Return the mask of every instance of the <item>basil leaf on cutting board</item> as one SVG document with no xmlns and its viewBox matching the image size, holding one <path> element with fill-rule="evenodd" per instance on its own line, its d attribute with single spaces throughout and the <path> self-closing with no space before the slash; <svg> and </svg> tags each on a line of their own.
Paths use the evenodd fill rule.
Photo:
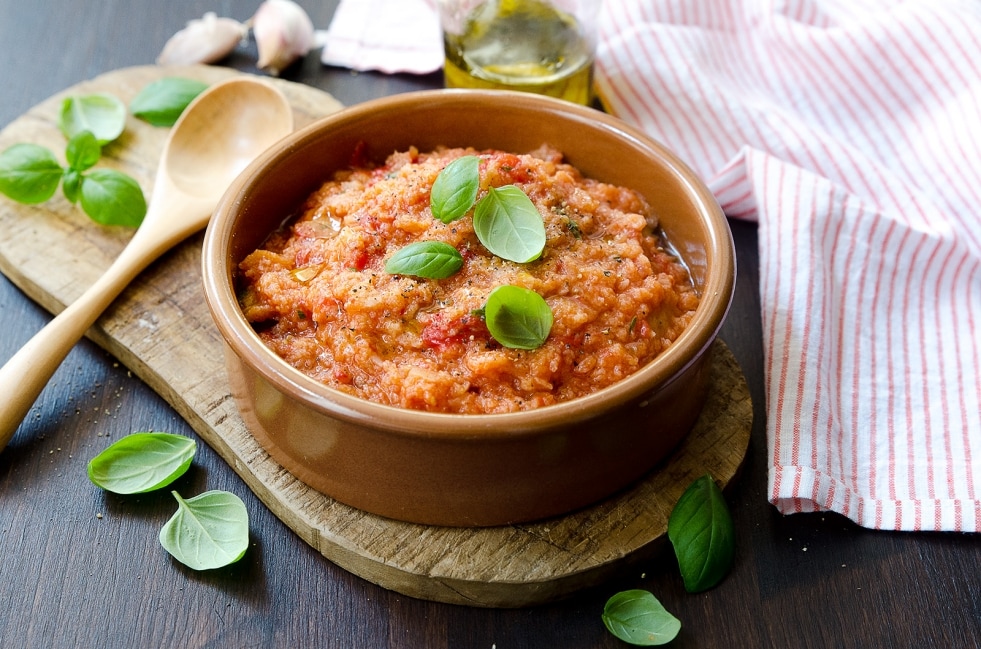
<svg viewBox="0 0 981 649">
<path fill-rule="evenodd" d="M 44 202 L 53 196 L 61 181 L 64 170 L 52 152 L 44 147 L 29 143 L 19 143 L 11 146 L 0 153 L 0 192 L 18 202 L 26 204 L 35 204 Z"/>
<path fill-rule="evenodd" d="M 105 93 L 98 93 L 89 95 L 69 97 L 63 100 L 59 117 L 59 128 L 68 140 L 83 131 L 91 131 L 100 145 L 104 145 L 118 138 L 124 131 L 127 113 L 126 105 L 115 96 Z"/>
<path fill-rule="evenodd" d="M 683 494 L 673 509 L 668 521 L 668 536 L 676 555 L 685 588 L 688 592 L 701 592 L 718 584 L 732 568 L 735 552 L 735 534 L 733 521 L 721 490 L 709 474 L 694 480 Z"/>
<path fill-rule="evenodd" d="M 91 132 L 87 131 L 82 131 L 71 138 L 67 144 L 66 149 L 66 159 L 70 168 L 76 171 L 81 172 L 93 167 L 101 158 L 102 150 L 95 137 Z"/>
<path fill-rule="evenodd" d="M 141 188 L 135 179 L 117 170 L 100 168 L 91 171 L 82 177 L 79 194 L 80 202 L 85 213 L 93 220 L 104 225 L 118 225 L 132 227 L 139 226 L 147 212 L 147 204 Z"/>
<path fill-rule="evenodd" d="M 134 116 L 145 121 L 154 126 L 173 126 L 189 103 L 209 86 L 205 82 L 179 77 L 165 77 L 149 84 L 134 97 L 130 104 L 130 110 Z"/>
</svg>

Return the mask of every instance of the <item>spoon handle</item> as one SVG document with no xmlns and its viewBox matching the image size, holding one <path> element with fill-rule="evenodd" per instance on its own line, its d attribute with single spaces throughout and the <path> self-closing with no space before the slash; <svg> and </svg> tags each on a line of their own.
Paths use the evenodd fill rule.
<svg viewBox="0 0 981 649">
<path fill-rule="evenodd" d="M 150 221 L 149 214 L 143 225 L 105 273 L 77 299 L 32 337 L 0 370 L 0 452 L 4 449 L 52 376 L 70 351 L 101 314 L 136 276 L 167 249 L 198 228 L 191 227 L 176 230 L 157 227 Z M 201 206 L 191 205 L 190 209 L 200 212 Z"/>
</svg>

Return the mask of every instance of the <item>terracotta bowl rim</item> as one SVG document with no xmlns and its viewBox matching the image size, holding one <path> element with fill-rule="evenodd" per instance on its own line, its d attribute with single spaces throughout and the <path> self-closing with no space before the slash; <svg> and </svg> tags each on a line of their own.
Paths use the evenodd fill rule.
<svg viewBox="0 0 981 649">
<path fill-rule="evenodd" d="M 620 119 L 597 110 L 550 97 L 521 92 L 455 89 L 412 91 L 348 106 L 290 134 L 258 157 L 233 181 L 218 205 L 207 228 L 203 245 L 202 268 L 206 301 L 226 345 L 245 364 L 290 397 L 324 414 L 390 434 L 452 440 L 508 438 L 555 429 L 640 401 L 680 375 L 690 365 L 698 360 L 715 340 L 731 305 L 735 281 L 735 251 L 728 222 L 712 193 L 690 167 L 665 146 Z M 227 259 L 239 205 L 244 203 L 252 185 L 262 181 L 274 166 L 304 144 L 320 139 L 334 126 L 408 108 L 434 109 L 463 103 L 479 110 L 504 105 L 575 119 L 581 126 L 597 128 L 649 151 L 653 157 L 671 169 L 700 207 L 696 211 L 707 224 L 706 257 L 712 259 L 695 316 L 685 330 L 664 352 L 637 371 L 614 384 L 584 397 L 526 411 L 489 414 L 439 413 L 413 410 L 376 403 L 330 388 L 292 367 L 264 344 L 243 316 L 232 285 Z"/>
</svg>

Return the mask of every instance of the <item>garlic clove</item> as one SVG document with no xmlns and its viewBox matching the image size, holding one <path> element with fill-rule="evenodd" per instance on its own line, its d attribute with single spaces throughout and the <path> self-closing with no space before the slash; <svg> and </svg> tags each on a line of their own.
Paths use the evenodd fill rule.
<svg viewBox="0 0 981 649">
<path fill-rule="evenodd" d="M 214 12 L 208 12 L 202 18 L 189 21 L 185 28 L 174 34 L 166 43 L 157 60 L 157 64 L 173 64 L 182 65 L 200 63 L 213 63 L 230 54 L 247 33 L 247 26 L 231 18 L 218 17 Z"/>
<path fill-rule="evenodd" d="M 252 29 L 257 45 L 259 57 L 257 67 L 275 76 L 297 59 L 307 54 L 314 45 L 314 30 L 312 22 L 305 10 L 292 0 L 264 0 L 251 20 Z"/>
</svg>

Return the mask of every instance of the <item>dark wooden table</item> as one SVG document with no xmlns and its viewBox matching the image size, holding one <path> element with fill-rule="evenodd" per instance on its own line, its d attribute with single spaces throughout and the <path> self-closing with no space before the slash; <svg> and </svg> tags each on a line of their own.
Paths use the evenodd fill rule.
<svg viewBox="0 0 981 649">
<path fill-rule="evenodd" d="M 242 562 L 218 571 L 195 573 L 172 561 L 157 543 L 157 532 L 174 508 L 169 493 L 122 498 L 101 492 L 86 480 L 86 462 L 111 438 L 148 429 L 195 435 L 184 421 L 160 398 L 109 355 L 85 340 L 72 352 L 0 458 L 0 647 L 189 647 L 480 648 L 610 648 L 626 646 L 607 633 L 599 618 L 606 598 L 625 588 L 648 588 L 683 622 L 673 647 L 981 647 L 981 546 L 976 535 L 885 533 L 865 530 L 832 513 L 781 517 L 766 501 L 764 402 L 756 227 L 732 222 L 740 269 L 735 302 L 723 334 L 747 374 L 755 402 L 756 420 L 744 472 L 728 494 L 736 524 L 738 548 L 734 570 L 720 586 L 702 595 L 685 594 L 669 549 L 640 570 L 569 601 L 523 610 L 487 610 L 420 601 L 381 589 L 330 564 L 276 519 L 217 455 L 205 446 L 181 483 L 188 492 L 224 488 L 242 496 L 251 515 L 251 547 Z M 57 91 L 112 69 L 152 63 L 166 39 L 189 19 L 211 10 L 245 21 L 259 0 L 135 2 L 131 0 L 0 0 L 1 127 Z M 284 77 L 323 89 L 348 105 L 379 96 L 442 84 L 439 74 L 423 77 L 360 74 L 324 67 L 315 53 L 285 72 Z M 0 361 L 6 360 L 50 317 L 4 278 L 0 278 Z M 327 28 L 336 1 L 303 2 L 318 28 Z M 223 64 L 254 72 L 254 50 L 245 46 Z"/>
</svg>

